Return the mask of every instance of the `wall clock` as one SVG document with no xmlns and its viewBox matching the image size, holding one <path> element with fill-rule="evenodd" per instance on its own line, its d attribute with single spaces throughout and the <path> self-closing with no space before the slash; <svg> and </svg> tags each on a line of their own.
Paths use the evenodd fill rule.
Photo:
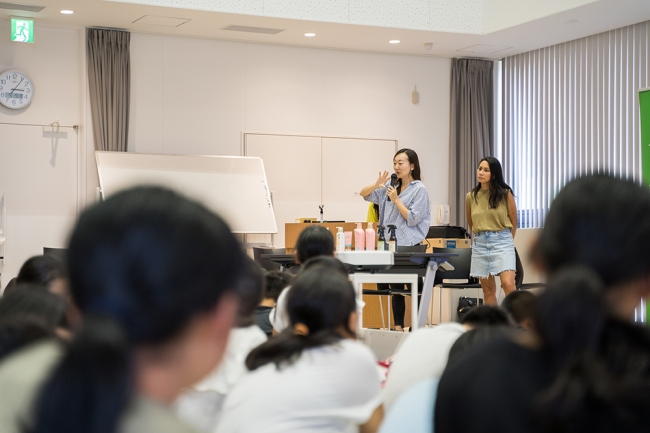
<svg viewBox="0 0 650 433">
<path fill-rule="evenodd" d="M 10 70 L 0 74 L 0 104 L 11 109 L 22 109 L 26 107 L 31 103 L 34 93 L 34 87 L 30 78 L 23 72 L 16 70 Z"/>
</svg>

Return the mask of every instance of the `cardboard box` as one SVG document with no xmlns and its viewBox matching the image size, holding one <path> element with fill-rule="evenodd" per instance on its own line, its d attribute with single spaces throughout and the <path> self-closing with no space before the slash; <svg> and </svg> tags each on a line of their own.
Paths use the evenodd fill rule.
<svg viewBox="0 0 650 433">
<path fill-rule="evenodd" d="M 429 238 L 425 240 L 430 244 L 426 252 L 432 252 L 431 248 L 471 248 L 471 239 L 459 238 L 454 239 L 452 238 Z"/>
</svg>

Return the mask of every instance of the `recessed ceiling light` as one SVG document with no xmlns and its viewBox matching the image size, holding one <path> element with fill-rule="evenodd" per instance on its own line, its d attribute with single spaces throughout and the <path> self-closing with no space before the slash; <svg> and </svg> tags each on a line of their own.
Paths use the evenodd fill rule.
<svg viewBox="0 0 650 433">
<path fill-rule="evenodd" d="M 65 14 L 69 15 L 74 13 L 74 11 L 70 10 L 61 10 L 60 12 L 61 14 Z"/>
<path fill-rule="evenodd" d="M 314 33 L 305 33 L 304 36 L 309 37 L 313 37 L 317 35 Z"/>
<path fill-rule="evenodd" d="M 563 24 L 573 24 L 578 22 L 578 21 L 574 19 L 572 20 L 563 21 Z"/>
<path fill-rule="evenodd" d="M 400 40 L 390 40 L 389 43 L 392 44 L 399 44 L 400 42 Z"/>
</svg>

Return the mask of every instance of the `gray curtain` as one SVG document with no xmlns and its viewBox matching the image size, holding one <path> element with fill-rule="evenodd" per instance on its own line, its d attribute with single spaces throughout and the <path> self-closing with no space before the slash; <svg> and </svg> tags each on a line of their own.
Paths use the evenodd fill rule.
<svg viewBox="0 0 650 433">
<path fill-rule="evenodd" d="M 477 184 L 476 169 L 481 158 L 493 155 L 493 61 L 469 59 L 453 59 L 452 64 L 451 89 L 450 172 L 450 224 L 466 227 L 467 223 L 465 213 L 465 195 Z"/>
<path fill-rule="evenodd" d="M 127 151 L 127 142 L 129 122 L 130 94 L 130 56 L 129 52 L 130 38 L 130 32 L 117 30 L 88 28 L 87 33 L 87 57 L 90 100 L 95 147 L 96 150 L 111 151 Z"/>
</svg>

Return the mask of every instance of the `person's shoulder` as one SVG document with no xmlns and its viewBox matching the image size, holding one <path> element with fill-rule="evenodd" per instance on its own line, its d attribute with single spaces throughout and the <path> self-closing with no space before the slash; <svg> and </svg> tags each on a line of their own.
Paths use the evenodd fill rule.
<svg viewBox="0 0 650 433">
<path fill-rule="evenodd" d="M 50 339 L 40 342 L 34 343 L 10 355 L 5 359 L 0 362 L 0 381 L 28 381 L 32 379 L 42 378 L 57 362 L 63 354 L 64 349 L 62 344 L 57 340 Z"/>
<path fill-rule="evenodd" d="M 374 368 L 376 367 L 376 359 L 372 351 L 365 345 L 357 341 L 348 339 L 345 339 L 333 345 L 321 348 L 326 355 L 325 356 L 331 357 L 331 362 L 341 363 L 343 365 L 348 365 L 354 370 L 363 370 L 371 366 Z"/>
<path fill-rule="evenodd" d="M 252 343 L 256 345 L 260 344 L 267 340 L 266 334 L 255 324 L 247 326 L 238 328 L 233 328 L 231 331 L 231 338 L 235 338 L 242 342 Z"/>
<path fill-rule="evenodd" d="M 419 329 L 408 336 L 404 342 L 398 350 L 398 353 L 404 348 L 415 346 L 418 347 L 428 342 L 449 336 L 456 338 L 466 332 L 466 328 L 459 323 L 454 322 L 452 323 L 444 323 L 432 328 Z"/>
</svg>

